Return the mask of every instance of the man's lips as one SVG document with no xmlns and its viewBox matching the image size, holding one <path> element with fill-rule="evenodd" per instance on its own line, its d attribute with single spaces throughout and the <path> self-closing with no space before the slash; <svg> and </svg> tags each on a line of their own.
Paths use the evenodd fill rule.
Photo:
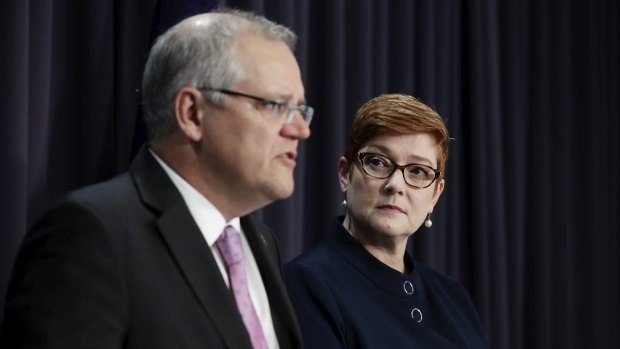
<svg viewBox="0 0 620 349">
<path fill-rule="evenodd" d="M 294 160 L 295 160 L 297 156 L 297 152 L 295 151 L 288 151 L 283 154 L 283 155 L 288 158 Z"/>
<path fill-rule="evenodd" d="M 377 207 L 380 208 L 380 209 L 388 211 L 394 211 L 402 213 L 405 213 L 405 211 L 401 208 L 399 206 L 393 205 L 382 205 Z"/>
<path fill-rule="evenodd" d="M 276 157 L 285 160 L 285 162 L 286 162 L 294 166 L 296 164 L 297 152 L 293 150 L 289 151 L 287 151 L 280 154 Z"/>
</svg>

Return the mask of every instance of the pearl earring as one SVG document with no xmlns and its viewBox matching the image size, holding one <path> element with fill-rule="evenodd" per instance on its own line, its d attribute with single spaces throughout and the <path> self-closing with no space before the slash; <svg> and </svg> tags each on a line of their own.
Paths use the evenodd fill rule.
<svg viewBox="0 0 620 349">
<path fill-rule="evenodd" d="M 344 209 L 346 209 L 348 204 L 346 199 L 345 198 L 341 204 Z"/>
<path fill-rule="evenodd" d="M 432 222 L 430 216 L 430 212 L 429 214 L 428 212 L 427 217 L 424 223 L 427 228 L 430 228 L 432 226 Z"/>
</svg>

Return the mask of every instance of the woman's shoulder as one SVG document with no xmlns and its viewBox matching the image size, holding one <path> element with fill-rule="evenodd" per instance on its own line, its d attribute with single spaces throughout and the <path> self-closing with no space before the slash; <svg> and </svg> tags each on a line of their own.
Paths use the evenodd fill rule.
<svg viewBox="0 0 620 349">
<path fill-rule="evenodd" d="M 319 244 L 295 258 L 285 265 L 285 271 L 288 269 L 302 270 L 304 269 L 319 272 L 332 269 L 344 263 L 343 258 L 341 254 L 344 247 L 342 244 L 340 235 L 343 235 L 341 223 L 339 223 L 338 219 L 335 219 L 329 232 Z"/>
<path fill-rule="evenodd" d="M 334 290 L 334 284 L 339 282 L 343 274 L 348 275 L 347 268 L 340 260 L 339 256 L 328 246 L 322 243 L 307 252 L 306 252 L 284 265 L 284 278 L 294 303 L 306 303 L 310 297 L 315 300 L 319 299 L 335 306 L 333 298 L 338 292 Z M 308 296 L 310 294 L 314 295 L 312 297 Z"/>
<path fill-rule="evenodd" d="M 457 279 L 452 276 L 443 273 L 438 271 L 431 267 L 419 261 L 415 261 L 415 270 L 420 276 L 424 283 L 434 288 L 438 288 L 448 290 L 452 290 L 456 291 L 460 293 L 464 292 L 465 290 L 461 283 Z"/>
<path fill-rule="evenodd" d="M 477 314 L 468 291 L 457 279 L 453 277 L 440 272 L 422 263 L 416 262 L 416 270 L 419 274 L 422 281 L 427 292 L 431 293 L 435 296 L 436 300 L 446 304 L 452 304 L 453 309 L 459 308 L 470 314 Z"/>
<path fill-rule="evenodd" d="M 290 270 L 294 269 L 297 270 L 302 269 L 317 270 L 321 270 L 328 267 L 333 264 L 334 259 L 337 258 L 335 253 L 324 243 L 320 243 L 320 244 L 296 257 L 284 266 L 285 270 Z"/>
</svg>

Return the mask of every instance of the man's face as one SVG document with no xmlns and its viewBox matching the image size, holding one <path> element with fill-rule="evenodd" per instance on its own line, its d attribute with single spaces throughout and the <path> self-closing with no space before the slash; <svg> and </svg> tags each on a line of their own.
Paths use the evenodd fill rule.
<svg viewBox="0 0 620 349">
<path fill-rule="evenodd" d="M 208 177 L 208 183 L 217 183 L 218 188 L 233 200 L 241 200 L 257 209 L 274 201 L 290 196 L 294 190 L 293 172 L 296 162 L 298 141 L 309 137 L 310 130 L 297 111 L 290 124 L 285 124 L 283 120 L 274 120 L 269 105 L 246 97 L 229 95 L 223 108 L 207 103 L 201 154 L 202 172 Z M 239 39 L 235 48 L 234 55 L 244 68 L 246 79 L 228 88 L 229 90 L 260 97 L 278 102 L 304 104 L 304 89 L 298 64 L 290 49 L 283 42 L 267 40 L 253 34 L 246 34 Z"/>
</svg>

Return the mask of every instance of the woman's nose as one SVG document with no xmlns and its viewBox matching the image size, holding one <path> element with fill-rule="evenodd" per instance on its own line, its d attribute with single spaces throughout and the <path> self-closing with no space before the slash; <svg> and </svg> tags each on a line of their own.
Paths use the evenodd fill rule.
<svg viewBox="0 0 620 349">
<path fill-rule="evenodd" d="M 397 169 L 388 177 L 384 188 L 385 188 L 386 192 L 390 193 L 394 193 L 401 194 L 403 193 L 407 185 L 404 179 L 404 169 Z"/>
</svg>

